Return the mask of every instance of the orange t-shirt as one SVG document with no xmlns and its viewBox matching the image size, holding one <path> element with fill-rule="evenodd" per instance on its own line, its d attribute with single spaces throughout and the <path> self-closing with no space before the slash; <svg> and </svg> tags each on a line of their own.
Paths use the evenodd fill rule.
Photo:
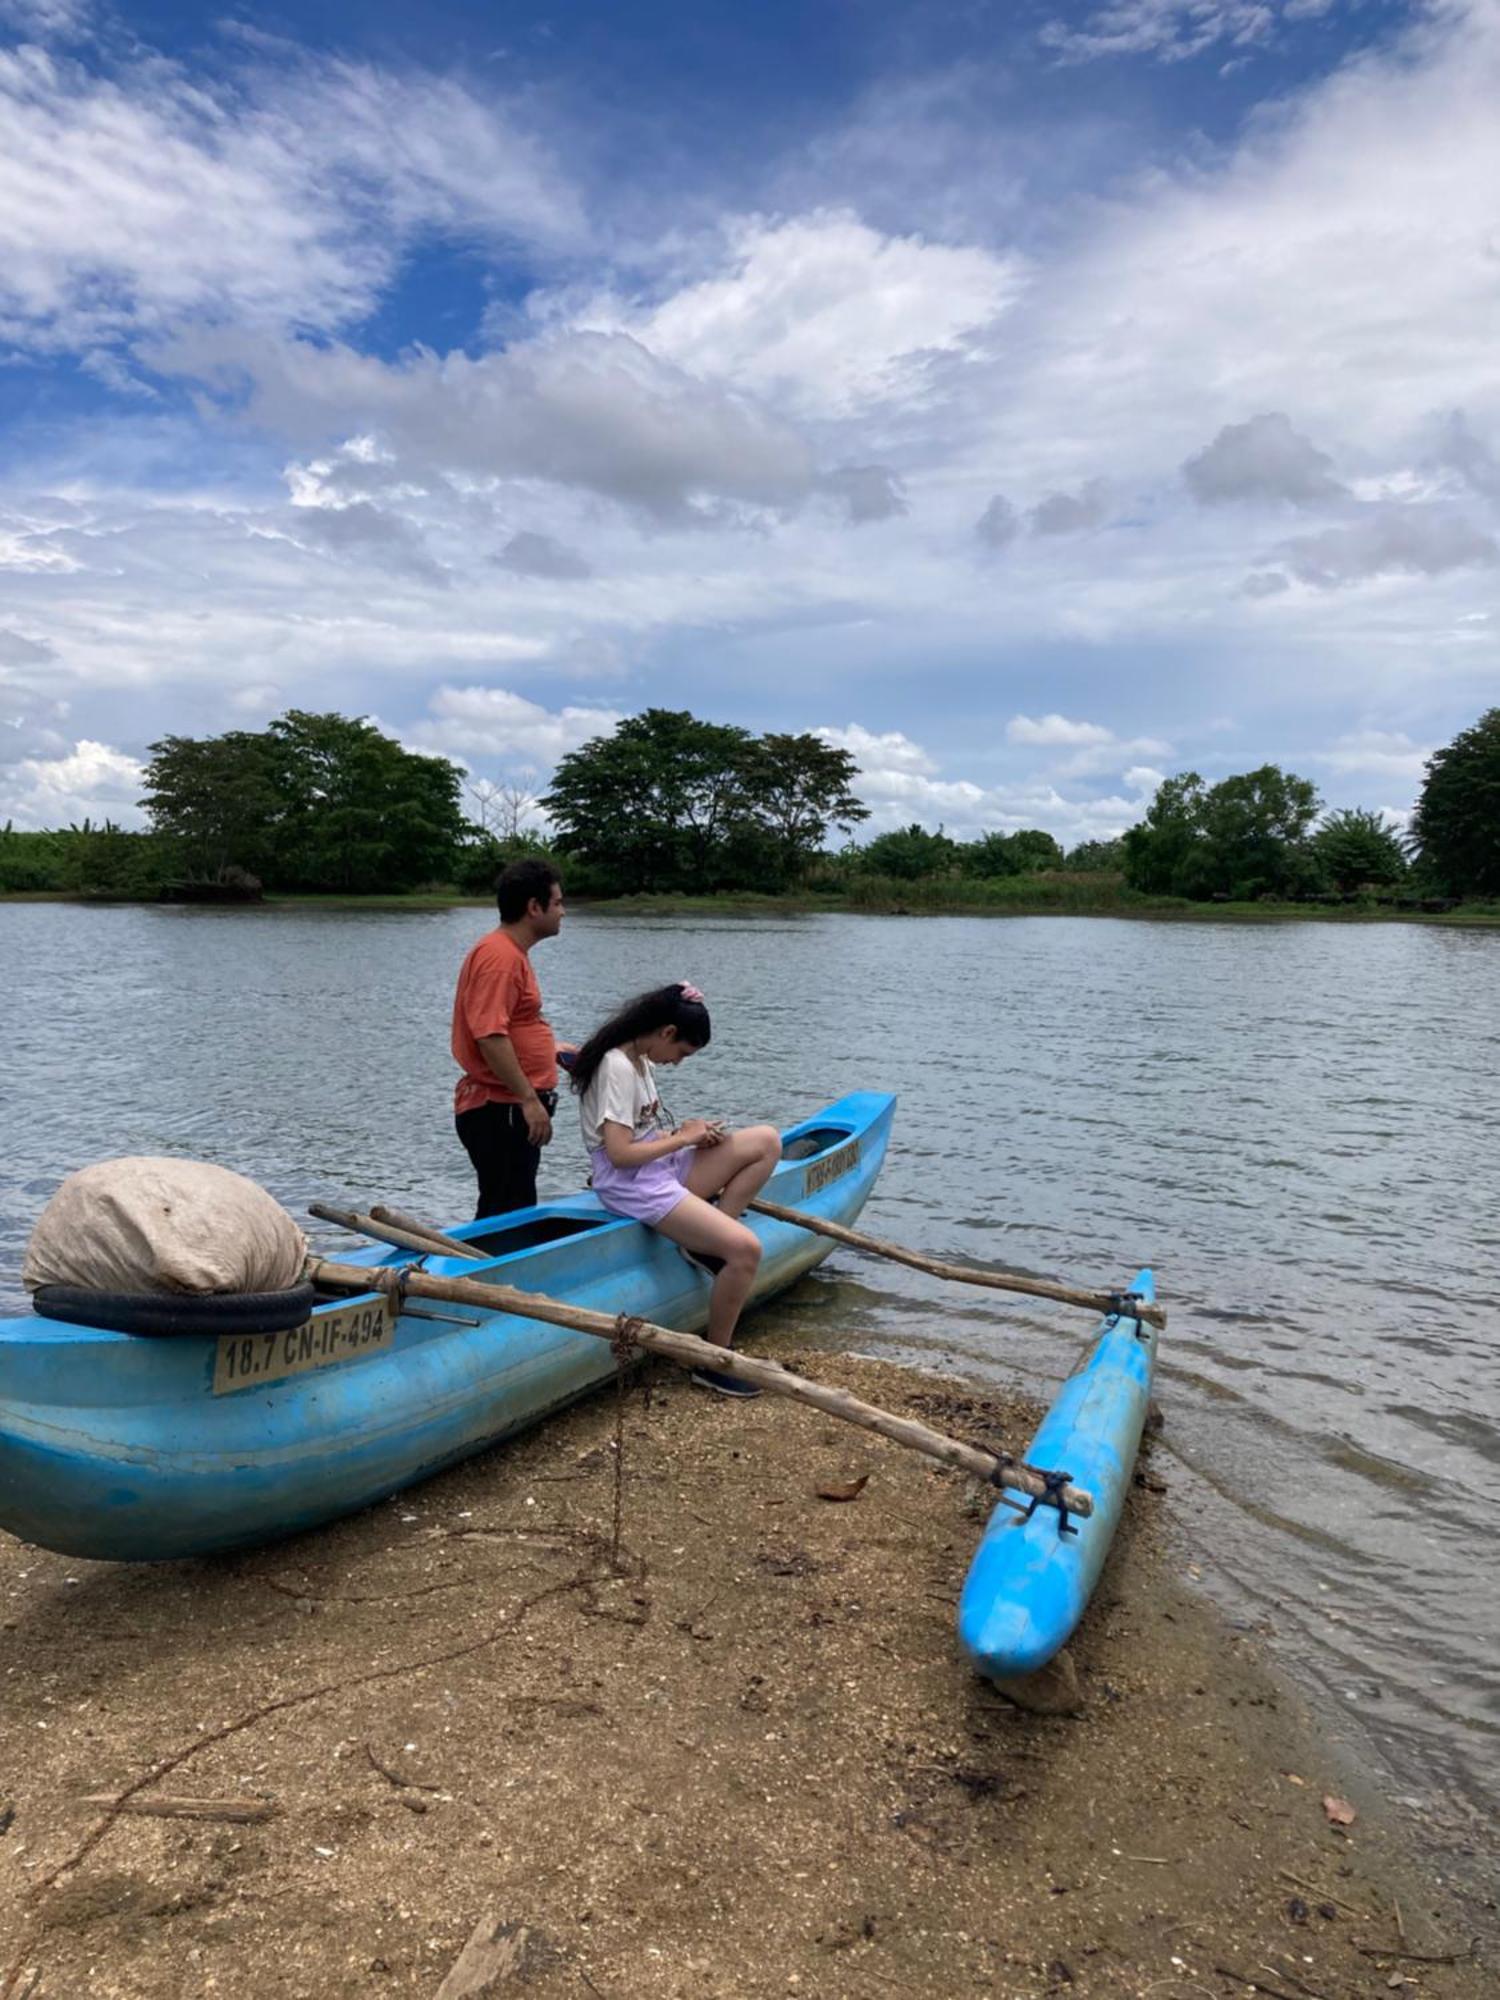
<svg viewBox="0 0 1500 2000">
<path fill-rule="evenodd" d="M 460 970 L 453 1011 L 451 1044 L 453 1056 L 464 1073 L 455 1086 L 455 1114 L 471 1110 L 487 1102 L 517 1102 L 516 1097 L 491 1070 L 478 1044 L 481 1037 L 507 1035 L 526 1078 L 538 1091 L 557 1087 L 556 1044 L 552 1029 L 542 1014 L 540 989 L 528 956 L 502 929 L 485 934 L 469 951 Z"/>
</svg>

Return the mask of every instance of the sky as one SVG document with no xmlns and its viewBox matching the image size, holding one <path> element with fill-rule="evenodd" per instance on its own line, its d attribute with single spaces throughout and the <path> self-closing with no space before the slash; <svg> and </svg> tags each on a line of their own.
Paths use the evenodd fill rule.
<svg viewBox="0 0 1500 2000">
<path fill-rule="evenodd" d="M 1138 821 L 1163 775 L 1194 768 L 1210 781 L 1272 761 L 1314 780 L 1327 804 L 1408 813 L 1430 754 L 1500 699 L 1500 0 L 665 0 L 195 7 L 0 0 L 0 824 L 140 823 L 141 769 L 154 740 L 257 728 L 292 706 L 367 716 L 409 748 L 452 756 L 472 783 L 540 791 L 559 757 L 651 704 L 758 731 L 815 731 L 855 754 L 871 832 L 915 821 L 962 837 L 1037 825 L 1071 846 Z"/>
</svg>

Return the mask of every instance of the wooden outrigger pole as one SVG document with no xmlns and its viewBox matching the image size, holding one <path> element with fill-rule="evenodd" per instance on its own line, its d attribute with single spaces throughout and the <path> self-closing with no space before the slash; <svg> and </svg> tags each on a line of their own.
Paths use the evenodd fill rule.
<svg viewBox="0 0 1500 2000">
<path fill-rule="evenodd" d="M 438 1277 L 418 1268 L 358 1266 L 312 1256 L 307 1267 L 308 1279 L 322 1290 L 365 1293 L 378 1289 L 533 1319 L 606 1340 L 620 1352 L 636 1347 L 664 1356 L 684 1367 L 706 1367 L 729 1374 L 769 1393 L 794 1399 L 999 1487 L 1009 1488 L 1083 1518 L 1092 1512 L 1091 1496 L 1003 1453 L 950 1438 L 915 1420 L 880 1409 L 839 1388 L 806 1380 L 773 1361 L 721 1347 L 692 1335 L 632 1318 L 582 1308 L 542 1295 L 468 1278 Z"/>
</svg>

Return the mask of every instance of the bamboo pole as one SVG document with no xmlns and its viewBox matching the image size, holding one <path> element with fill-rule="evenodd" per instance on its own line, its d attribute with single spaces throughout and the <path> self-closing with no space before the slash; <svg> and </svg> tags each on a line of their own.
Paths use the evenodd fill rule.
<svg viewBox="0 0 1500 2000">
<path fill-rule="evenodd" d="M 989 1450 L 947 1437 L 916 1420 L 886 1412 L 838 1388 L 805 1380 L 774 1362 L 714 1345 L 696 1336 L 633 1319 L 573 1306 L 548 1297 L 467 1278 L 438 1277 L 424 1270 L 359 1267 L 312 1256 L 307 1265 L 307 1278 L 322 1289 L 366 1291 L 396 1287 L 414 1297 L 436 1299 L 534 1319 L 616 1343 L 625 1332 L 635 1344 L 686 1367 L 710 1367 L 774 1393 L 792 1398 L 977 1477 L 1044 1500 L 1049 1497 L 1042 1473 Z M 1056 1496 L 1071 1514 L 1086 1517 L 1092 1513 L 1091 1496 L 1069 1484 Z"/>
<path fill-rule="evenodd" d="M 1078 1288 L 1009 1271 L 994 1272 L 938 1261 L 889 1241 L 851 1230 L 844 1226 L 771 1201 L 754 1198 L 748 1207 L 775 1220 L 802 1228 L 868 1254 L 880 1256 L 945 1280 L 1016 1292 L 1078 1306 L 1104 1314 L 1116 1311 L 1116 1295 Z M 1167 1325 L 1166 1309 L 1158 1303 L 1141 1303 L 1138 1308 L 1142 1320 L 1161 1329 Z"/>
<path fill-rule="evenodd" d="M 429 1241 L 435 1249 L 449 1255 L 459 1256 L 474 1260 L 484 1260 L 488 1254 L 473 1244 L 449 1235 L 437 1227 L 386 1205 L 371 1205 L 369 1215 L 373 1220 Z"/>
<path fill-rule="evenodd" d="M 308 1205 L 311 1215 L 338 1225 L 353 1233 L 362 1234 L 392 1246 L 409 1250 L 421 1255 L 437 1254 L 441 1250 L 446 1255 L 460 1254 L 477 1261 L 483 1261 L 485 1253 L 461 1245 L 457 1251 L 445 1248 L 427 1235 L 419 1235 L 375 1218 L 362 1212 L 345 1210 L 325 1203 L 315 1202 Z"/>
</svg>

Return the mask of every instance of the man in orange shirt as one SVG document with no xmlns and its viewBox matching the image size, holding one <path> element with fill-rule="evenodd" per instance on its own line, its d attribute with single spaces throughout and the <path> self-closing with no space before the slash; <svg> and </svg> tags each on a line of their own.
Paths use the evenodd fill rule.
<svg viewBox="0 0 1500 2000">
<path fill-rule="evenodd" d="M 556 1100 L 558 1044 L 541 1010 L 541 994 L 529 955 L 534 944 L 557 935 L 564 917 L 563 891 L 557 870 L 539 857 L 513 862 L 500 873 L 496 886 L 500 924 L 470 948 L 459 975 L 452 1020 L 452 1052 L 463 1073 L 455 1088 L 455 1127 L 479 1179 L 476 1219 L 534 1205 L 540 1148 L 550 1141 Z"/>
</svg>

